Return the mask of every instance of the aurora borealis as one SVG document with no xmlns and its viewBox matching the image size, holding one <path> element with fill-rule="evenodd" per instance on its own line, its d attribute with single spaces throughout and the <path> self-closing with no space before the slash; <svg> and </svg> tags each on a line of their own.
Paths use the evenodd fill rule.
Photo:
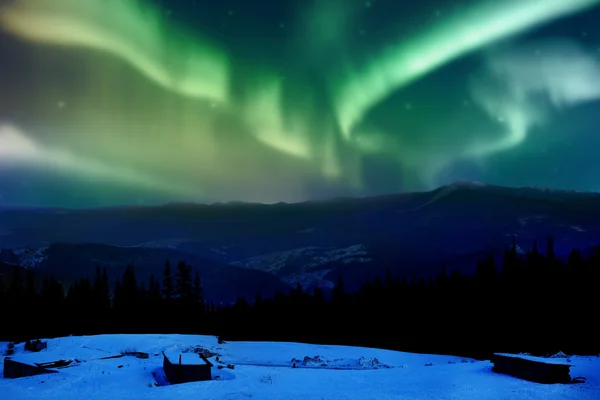
<svg viewBox="0 0 600 400">
<path fill-rule="evenodd" d="M 298 201 L 342 195 L 363 195 L 429 189 L 461 178 L 517 186 L 526 185 L 600 191 L 600 129 L 600 0 L 426 0 L 415 2 L 388 0 L 260 0 L 0 0 L 0 203 L 78 207 L 177 201 Z"/>
</svg>

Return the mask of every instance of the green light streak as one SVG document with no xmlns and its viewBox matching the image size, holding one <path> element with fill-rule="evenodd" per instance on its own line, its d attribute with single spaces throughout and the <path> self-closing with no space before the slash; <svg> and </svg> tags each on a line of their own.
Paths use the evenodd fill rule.
<svg viewBox="0 0 600 400">
<path fill-rule="evenodd" d="M 422 77 L 447 63 L 496 41 L 518 34 L 555 19 L 579 12 L 596 5 L 600 4 L 600 0 L 494 0 L 484 2 L 459 12 L 404 43 L 390 49 L 375 58 L 376 61 L 356 70 L 348 65 L 348 71 L 333 89 L 339 122 L 345 139 L 350 140 L 352 129 L 361 121 L 371 108 L 395 91 Z"/>
<path fill-rule="evenodd" d="M 76 173 L 91 178 L 147 187 L 190 198 L 196 196 L 205 181 L 219 188 L 260 181 L 286 168 L 307 168 L 296 175 L 297 181 L 284 182 L 302 197 L 302 187 L 317 175 L 358 189 L 362 185 L 361 157 L 377 155 L 393 160 L 402 170 L 404 186 L 433 185 L 439 172 L 461 159 L 477 160 L 523 143 L 532 127 L 545 121 L 551 111 L 538 104 L 534 95 L 547 95 L 557 108 L 599 97 L 600 90 L 589 82 L 600 82 L 597 64 L 586 54 L 564 52 L 553 44 L 547 47 L 545 54 L 557 54 L 550 73 L 526 57 L 513 57 L 512 49 L 504 55 L 491 54 L 486 66 L 489 80 L 508 88 L 501 93 L 481 82 L 475 82 L 472 100 L 496 123 L 501 116 L 503 122 L 488 132 L 472 133 L 458 121 L 449 129 L 444 120 L 432 128 L 427 120 L 413 132 L 384 132 L 363 122 L 371 109 L 391 94 L 468 53 L 553 20 L 600 4 L 600 0 L 497 0 L 484 2 L 452 15 L 406 41 L 384 51 L 371 62 L 337 71 L 335 57 L 344 60 L 355 20 L 359 18 L 361 2 L 353 2 L 351 7 L 341 0 L 325 4 L 317 1 L 303 13 L 290 46 L 295 69 L 287 72 L 285 64 L 235 66 L 247 60 L 231 58 L 210 41 L 171 23 L 157 8 L 142 0 L 14 0 L 0 13 L 0 28 L 17 37 L 43 46 L 54 45 L 94 49 L 78 68 L 84 68 L 86 97 L 69 79 L 55 86 L 45 62 L 49 52 L 41 48 L 37 73 L 48 80 L 33 92 L 48 120 L 33 129 L 19 129 L 0 124 L 0 162 L 24 162 Z M 280 200 L 279 182 L 274 182 L 270 193 L 263 195 L 264 189 L 247 189 L 255 198 Z M 66 109 L 47 111 L 48 106 L 66 97 Z M 320 97 L 321 89 L 333 93 L 333 105 Z M 234 97 L 233 82 L 242 86 L 242 95 Z M 310 86 L 315 82 L 332 82 L 329 88 Z M 240 135 L 253 136 L 248 140 L 240 141 Z M 133 70 L 145 79 L 134 79 Z M 68 57 L 62 63 L 75 64 Z M 126 90 L 119 85 L 128 82 Z"/>
<path fill-rule="evenodd" d="M 127 185 L 133 185 L 149 189 L 169 192 L 175 194 L 188 197 L 198 195 L 197 190 L 193 190 L 188 187 L 159 180 L 154 177 L 116 165 L 103 163 L 93 158 L 76 155 L 64 149 L 42 146 L 16 127 L 9 125 L 0 125 L 0 166 L 8 164 L 15 165 L 32 165 L 56 170 L 71 175 L 80 176 L 97 181 L 106 180 Z"/>
<path fill-rule="evenodd" d="M 43 44 L 86 47 L 107 52 L 124 60 L 158 85 L 183 95 L 195 98 L 204 98 L 220 102 L 228 102 L 229 82 L 229 61 L 226 55 L 208 41 L 188 34 L 172 24 L 167 23 L 161 13 L 147 2 L 127 0 L 17 0 L 4 9 L 0 16 L 0 26 L 5 30 L 24 39 Z"/>
</svg>

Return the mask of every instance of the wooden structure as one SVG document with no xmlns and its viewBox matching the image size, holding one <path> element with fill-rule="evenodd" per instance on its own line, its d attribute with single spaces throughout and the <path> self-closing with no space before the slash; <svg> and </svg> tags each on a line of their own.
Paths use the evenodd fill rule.
<svg viewBox="0 0 600 400">
<path fill-rule="evenodd" d="M 34 376 L 44 374 L 57 373 L 57 371 L 51 370 L 43 366 L 32 365 L 12 360 L 8 357 L 4 359 L 4 378 L 18 378 L 23 377 Z"/>
<path fill-rule="evenodd" d="M 548 359 L 536 357 L 497 353 L 492 356 L 491 361 L 494 365 L 492 371 L 502 373 L 533 382 L 550 384 L 553 383 L 571 383 L 570 370 L 571 365 L 563 359 Z"/>
<path fill-rule="evenodd" d="M 47 349 L 47 342 L 43 342 L 40 340 L 30 341 L 28 340 L 25 344 L 24 348 L 29 351 L 36 352 L 38 352 L 44 349 L 48 350 Z"/>
<path fill-rule="evenodd" d="M 200 354 L 192 353 L 181 353 L 177 355 L 172 355 L 170 359 L 163 351 L 164 360 L 163 363 L 163 368 L 167 381 L 172 384 L 176 384 L 190 382 L 211 380 L 212 378 L 211 369 L 213 365 L 207 358 Z"/>
</svg>

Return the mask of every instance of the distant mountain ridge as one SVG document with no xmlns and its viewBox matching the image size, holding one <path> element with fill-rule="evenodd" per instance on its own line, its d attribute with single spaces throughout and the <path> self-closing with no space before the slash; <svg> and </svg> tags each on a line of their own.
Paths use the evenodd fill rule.
<svg viewBox="0 0 600 400">
<path fill-rule="evenodd" d="M 210 265 L 221 272 L 233 267 L 230 277 L 224 271 L 218 280 L 233 286 L 237 279 L 247 279 L 240 271 L 258 271 L 276 280 L 270 283 L 280 289 L 299 282 L 306 287 L 331 287 L 341 272 L 350 288 L 375 275 L 381 275 L 389 267 L 397 274 L 433 274 L 444 264 L 452 268 L 473 269 L 477 260 L 489 253 L 499 254 L 515 240 L 520 248 L 529 249 L 537 241 L 543 249 L 547 235 L 554 236 L 556 252 L 563 257 L 574 248 L 587 249 L 600 243 L 600 193 L 522 187 L 513 188 L 466 181 L 460 181 L 430 191 L 357 198 L 343 198 L 287 204 L 228 203 L 211 205 L 176 203 L 158 206 L 133 206 L 78 210 L 10 207 L 0 208 L 0 248 L 9 249 L 19 262 L 26 264 L 26 255 L 37 254 L 40 259 L 45 257 L 41 248 L 56 248 L 60 242 L 61 254 L 76 253 L 78 266 L 66 256 L 61 256 L 61 267 L 72 273 L 89 268 L 96 262 L 120 265 L 131 259 L 143 260 L 138 267 L 143 270 L 161 268 L 167 254 L 174 258 L 184 258 L 195 264 Z M 32 263 L 29 267 L 57 269 L 56 255 L 51 255 L 49 260 Z M 253 291 L 256 285 L 251 284 L 244 291 Z M 103 244 L 91 251 L 92 244 Z"/>
</svg>

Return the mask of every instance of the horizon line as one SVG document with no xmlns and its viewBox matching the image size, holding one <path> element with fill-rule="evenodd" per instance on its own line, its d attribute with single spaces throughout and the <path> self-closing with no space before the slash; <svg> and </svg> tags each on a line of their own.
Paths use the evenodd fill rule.
<svg viewBox="0 0 600 400">
<path fill-rule="evenodd" d="M 423 190 L 391 192 L 371 195 L 359 196 L 336 196 L 319 199 L 313 199 L 291 202 L 280 201 L 268 202 L 256 202 L 239 200 L 219 201 L 208 203 L 193 201 L 171 201 L 159 203 L 145 204 L 136 204 L 130 203 L 100 206 L 76 207 L 72 206 L 68 207 L 64 206 L 49 206 L 29 204 L 4 204 L 0 203 L 0 210 L 15 210 L 19 209 L 26 210 L 82 211 L 136 208 L 153 208 L 173 206 L 202 206 L 206 207 L 234 205 L 255 205 L 262 206 L 285 205 L 294 205 L 310 203 L 319 203 L 339 200 L 366 199 L 431 192 L 445 188 L 451 187 L 462 188 L 490 188 L 521 189 L 531 189 L 541 191 L 547 191 L 586 194 L 600 194 L 600 191 L 589 190 L 589 191 L 570 189 L 559 189 L 550 187 L 538 186 L 513 186 L 493 184 L 470 180 L 457 180 L 450 183 L 441 185 L 432 189 L 427 190 Z"/>
</svg>

